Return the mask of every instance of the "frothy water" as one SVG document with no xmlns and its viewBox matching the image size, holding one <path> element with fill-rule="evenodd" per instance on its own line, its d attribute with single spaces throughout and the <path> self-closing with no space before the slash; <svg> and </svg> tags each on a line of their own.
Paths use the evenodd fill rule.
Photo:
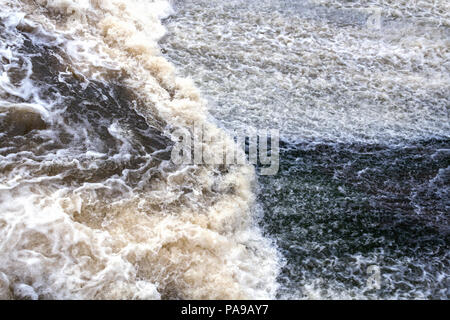
<svg viewBox="0 0 450 320">
<path fill-rule="evenodd" d="M 326 5 L 307 1 L 188 1 L 175 1 L 177 14 L 168 21 L 169 34 L 163 42 L 163 47 L 173 62 L 187 75 L 192 75 L 206 96 L 211 98 L 211 113 L 229 128 L 248 126 L 279 128 L 287 139 L 295 141 L 314 140 L 348 142 L 380 143 L 390 142 L 395 143 L 432 137 L 448 137 L 449 127 L 448 101 L 450 77 L 448 70 L 448 47 L 449 43 L 448 10 L 419 21 L 408 16 L 416 14 L 394 2 L 386 6 L 406 13 L 404 19 L 392 17 L 389 11 L 381 10 L 382 17 L 379 29 L 366 25 L 373 6 L 350 2 L 348 8 L 331 4 Z M 447 1 L 442 1 L 441 7 L 448 7 Z M 443 18 L 439 24 L 435 20 L 439 17 Z"/>
<path fill-rule="evenodd" d="M 0 0 L 0 298 L 13 299 L 302 299 L 450 298 L 449 234 L 450 126 L 449 1 L 310 1 L 178 0 L 174 1 L 126 0 Z M 225 145 L 231 149 L 240 148 L 229 133 L 249 127 L 281 130 L 280 174 L 258 177 L 252 165 L 176 165 L 170 158 L 177 129 L 191 130 L 194 123 L 200 124 L 207 134 L 221 139 L 203 142 L 202 149 L 212 155 Z"/>
<path fill-rule="evenodd" d="M 1 1 L 0 28 L 0 171 L 0 298 L 39 299 L 186 299 L 204 299 L 271 298 L 275 296 L 279 269 L 278 254 L 270 241 L 264 238 L 257 224 L 257 212 L 254 202 L 254 169 L 250 166 L 176 166 L 170 160 L 172 129 L 188 128 L 195 120 L 213 135 L 223 132 L 209 118 L 205 104 L 191 81 L 176 76 L 172 65 L 161 54 L 157 42 L 166 32 L 160 20 L 173 12 L 165 1 L 45 1 Z M 213 153 L 217 145 L 212 141 L 202 147 Z M 236 148 L 230 136 L 221 142 Z"/>
<path fill-rule="evenodd" d="M 348 298 L 371 299 L 446 299 L 450 298 L 449 234 L 450 130 L 449 1 L 295 1 L 285 0 L 251 1 L 173 1 L 176 14 L 164 21 L 169 31 L 161 42 L 164 52 L 184 75 L 191 76 L 209 102 L 211 112 L 223 128 L 234 130 L 249 126 L 280 129 L 282 142 L 280 172 L 276 177 L 259 177 L 258 203 L 265 215 L 261 223 L 266 236 L 275 240 L 284 259 L 277 296 L 281 298 L 337 299 Z M 379 280 L 376 287 L 370 286 L 371 270 L 378 270 Z"/>
</svg>

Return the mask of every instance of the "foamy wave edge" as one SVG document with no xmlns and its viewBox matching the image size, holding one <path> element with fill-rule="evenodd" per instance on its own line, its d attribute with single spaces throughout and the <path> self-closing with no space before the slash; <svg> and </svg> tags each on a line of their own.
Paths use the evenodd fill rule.
<svg viewBox="0 0 450 320">
<path fill-rule="evenodd" d="M 3 213 L 0 223 L 0 298 L 99 299 L 156 299 L 165 298 L 200 299 L 266 299 L 275 297 L 279 267 L 278 253 L 270 241 L 264 238 L 255 220 L 253 184 L 255 175 L 252 166 L 234 166 L 218 178 L 213 173 L 214 168 L 202 167 L 185 168 L 169 175 L 155 190 L 144 196 L 136 194 L 116 204 L 109 214 L 108 221 L 100 226 L 82 221 L 98 213 L 82 206 L 96 186 L 87 184 L 76 190 L 65 189 L 36 191 L 26 183 L 13 189 L 0 188 L 0 207 Z M 158 41 L 166 32 L 161 20 L 174 12 L 167 1 L 38 0 L 34 1 L 0 1 L 1 8 L 6 8 L 21 21 L 28 20 L 67 40 L 65 47 L 75 64 L 75 68 L 89 78 L 103 80 L 108 70 L 125 70 L 128 76 L 123 82 L 150 108 L 138 111 L 148 117 L 160 116 L 171 128 L 188 127 L 194 122 L 200 123 L 212 134 L 219 135 L 223 131 L 208 120 L 206 104 L 191 81 L 177 77 L 173 66 L 160 53 Z M 176 206 L 177 190 L 186 182 L 194 191 L 187 206 Z M 162 210 L 151 207 L 155 199 L 164 204 Z M 217 146 L 212 142 L 204 147 L 212 153 Z M 211 195 L 204 195 L 204 189 L 216 191 Z M 232 138 L 228 137 L 226 142 L 235 148 Z"/>
</svg>

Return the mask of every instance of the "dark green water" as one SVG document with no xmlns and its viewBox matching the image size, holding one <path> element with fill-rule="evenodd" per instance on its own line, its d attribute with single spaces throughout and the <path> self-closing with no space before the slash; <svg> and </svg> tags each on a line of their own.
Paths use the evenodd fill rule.
<svg viewBox="0 0 450 320">
<path fill-rule="evenodd" d="M 282 152 L 280 173 L 274 177 L 259 177 L 261 189 L 259 200 L 264 210 L 264 219 L 262 223 L 268 235 L 275 238 L 286 260 L 280 280 L 283 289 L 278 293 L 282 297 L 287 296 L 302 297 L 316 294 L 322 298 L 354 297 L 381 298 L 424 298 L 445 299 L 449 297 L 449 252 L 450 234 L 448 210 L 449 206 L 449 190 L 448 185 L 450 176 L 448 150 L 449 141 L 431 140 L 404 147 L 399 147 L 332 144 L 326 145 L 286 145 Z M 372 265 L 379 266 L 381 275 L 381 289 L 371 289 L 366 285 L 370 274 L 366 269 Z"/>
</svg>

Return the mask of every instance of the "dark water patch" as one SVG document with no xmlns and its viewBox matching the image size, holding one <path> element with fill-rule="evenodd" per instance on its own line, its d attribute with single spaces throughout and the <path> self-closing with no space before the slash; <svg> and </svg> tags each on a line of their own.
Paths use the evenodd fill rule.
<svg viewBox="0 0 450 320">
<path fill-rule="evenodd" d="M 47 128 L 47 125 L 39 113 L 18 109 L 20 110 L 9 110 L 1 114 L 0 115 L 0 132 L 3 133 L 2 139 L 7 139 L 16 136 L 22 136 L 27 134 L 34 130 L 42 130 Z"/>
<path fill-rule="evenodd" d="M 286 259 L 287 263 L 280 278 L 283 288 L 279 295 L 308 294 L 304 286 L 319 279 L 323 297 L 333 297 L 330 292 L 372 298 L 406 297 L 449 298 L 447 278 L 450 271 L 448 260 L 450 239 L 449 194 L 449 180 L 444 176 L 434 188 L 432 184 L 449 167 L 449 158 L 443 150 L 450 150 L 450 140 L 430 140 L 403 147 L 392 147 L 380 145 L 334 144 L 307 144 L 289 145 L 282 142 L 280 172 L 277 176 L 260 177 L 261 191 L 258 198 L 265 212 L 263 225 L 268 235 L 276 239 Z M 367 269 L 371 264 L 381 267 L 382 285 L 380 290 L 371 291 L 366 288 Z"/>
</svg>

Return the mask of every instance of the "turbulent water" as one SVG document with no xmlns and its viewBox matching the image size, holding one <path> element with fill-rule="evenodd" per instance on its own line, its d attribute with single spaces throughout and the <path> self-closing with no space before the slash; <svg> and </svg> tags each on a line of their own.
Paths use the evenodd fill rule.
<svg viewBox="0 0 450 320">
<path fill-rule="evenodd" d="M 166 32 L 159 19 L 172 12 L 168 3 L 145 1 L 9 1 L 1 3 L 0 29 L 1 43 L 1 64 L 0 227 L 0 294 L 1 298 L 46 299 L 131 299 L 186 298 L 205 299 L 272 298 L 277 290 L 278 254 L 269 241 L 264 239 L 256 223 L 253 188 L 254 174 L 251 166 L 177 166 L 170 161 L 171 131 L 177 128 L 187 128 L 194 122 L 203 124 L 207 132 L 217 135 L 222 131 L 208 119 L 205 105 L 191 81 L 176 77 L 173 66 L 161 55 L 157 42 Z M 217 146 L 212 142 L 203 146 L 205 152 L 214 152 Z M 229 147 L 235 147 L 233 140 L 228 138 Z"/>
<path fill-rule="evenodd" d="M 185 76 L 191 76 L 209 101 L 210 111 L 222 127 L 232 130 L 249 127 L 280 129 L 282 142 L 279 175 L 259 177 L 258 203 L 264 213 L 261 225 L 267 237 L 274 239 L 283 257 L 277 297 L 333 299 L 347 298 L 372 299 L 417 298 L 450 299 L 449 260 L 450 228 L 450 120 L 450 3 L 446 1 L 331 1 L 277 0 L 255 1 L 181 0 L 173 2 L 177 13 L 165 22 L 169 32 L 161 42 L 164 52 Z M 379 286 L 373 288 L 367 283 L 374 270 L 379 270 Z"/>
<path fill-rule="evenodd" d="M 0 0 L 0 299 L 186 299 L 417 298 L 450 299 L 449 264 L 450 225 L 450 118 L 450 4 L 446 1 L 375 1 L 187 0 L 167 1 L 135 0 Z M 240 152 L 231 132 L 248 128 L 281 130 L 280 172 L 274 176 L 257 176 L 252 165 L 178 165 L 170 160 L 177 128 L 190 130 L 195 122 L 220 139 L 203 142 L 203 152 L 214 154 L 223 146 Z M 379 270 L 377 287 L 367 285 L 373 270 Z"/>
</svg>

